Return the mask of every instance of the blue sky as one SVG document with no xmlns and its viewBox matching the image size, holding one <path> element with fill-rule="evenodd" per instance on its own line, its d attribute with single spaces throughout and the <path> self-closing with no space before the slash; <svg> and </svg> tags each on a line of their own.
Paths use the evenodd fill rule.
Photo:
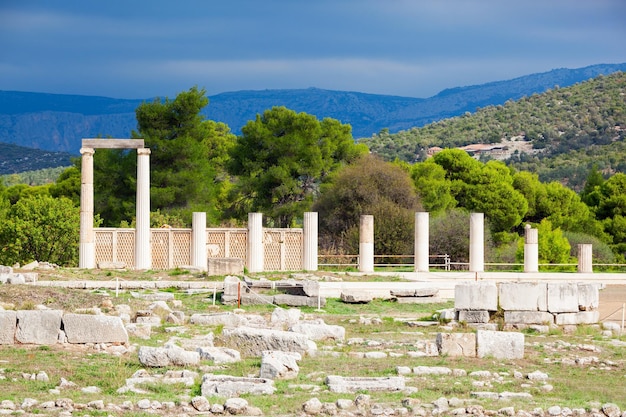
<svg viewBox="0 0 626 417">
<path fill-rule="evenodd" d="M 0 0 L 0 90 L 10 90 L 105 96 L 119 98 L 173 97 L 195 85 L 205 88 L 209 95 L 238 90 L 317 88 L 414 97 L 429 97 L 444 89 L 507 79 L 557 68 L 577 68 L 595 64 L 626 62 L 626 2 L 622 0 L 270 0 L 105 0 Z"/>
</svg>

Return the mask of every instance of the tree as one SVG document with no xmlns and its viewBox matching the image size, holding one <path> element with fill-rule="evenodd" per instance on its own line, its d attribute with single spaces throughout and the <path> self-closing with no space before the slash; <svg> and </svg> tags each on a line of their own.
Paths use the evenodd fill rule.
<svg viewBox="0 0 626 417">
<path fill-rule="evenodd" d="M 34 195 L 21 198 L 7 210 L 6 216 L 0 227 L 0 263 L 12 265 L 17 262 L 44 261 L 55 263 L 65 266 L 76 266 L 78 259 L 78 249 L 80 214 L 79 209 L 67 198 L 54 198 L 48 195 Z"/>
<path fill-rule="evenodd" d="M 539 263 L 549 263 L 553 264 L 568 263 L 570 260 L 570 254 L 571 248 L 570 244 L 559 227 L 553 227 L 552 223 L 548 219 L 544 219 L 537 225 L 538 241 L 538 253 Z M 524 254 L 524 239 L 520 238 L 518 246 L 517 258 L 519 262 L 523 262 Z"/>
<path fill-rule="evenodd" d="M 431 158 L 421 163 L 417 163 L 412 166 L 410 173 L 415 185 L 416 191 L 424 210 L 435 216 L 439 214 L 455 207 L 457 202 L 452 195 L 452 184 L 450 180 L 446 179 L 446 172 L 442 166 L 435 163 Z"/>
<path fill-rule="evenodd" d="M 318 193 L 320 184 L 342 165 L 351 162 L 367 149 L 361 145 L 355 145 L 351 133 L 351 127 L 332 119 L 325 119 L 320 122 L 315 116 L 304 113 L 297 113 L 284 107 L 273 107 L 246 124 L 230 153 L 231 159 L 227 169 L 232 175 L 239 176 L 231 194 L 235 216 L 244 219 L 248 212 L 261 211 L 278 227 L 287 227 L 293 225 L 294 220 L 310 208 L 314 198 Z"/>
<path fill-rule="evenodd" d="M 374 215 L 374 228 L 375 250 L 377 254 L 394 255 L 412 253 L 414 237 L 414 214 L 420 207 L 408 173 L 403 169 L 395 164 L 383 161 L 371 155 L 365 155 L 353 163 L 340 170 L 330 183 L 324 185 L 319 198 L 312 209 L 319 212 L 320 234 L 322 242 L 334 242 L 347 253 L 356 253 L 359 242 L 358 235 L 361 215 Z"/>
<path fill-rule="evenodd" d="M 182 92 L 174 99 L 156 99 L 152 102 L 144 102 L 136 109 L 137 131 L 132 132 L 133 138 L 144 138 L 146 148 L 150 148 L 151 209 L 178 216 L 190 224 L 192 211 L 206 211 L 209 224 L 217 222 L 223 209 L 224 189 L 228 187 L 228 178 L 223 169 L 230 148 L 234 143 L 235 138 L 225 124 L 204 119 L 200 112 L 209 102 L 205 90 L 194 87 L 189 90 Z M 94 157 L 96 211 L 102 214 L 108 224 L 118 223 L 123 220 L 131 221 L 135 211 L 136 169 L 136 153 L 126 150 L 97 150 Z"/>
</svg>

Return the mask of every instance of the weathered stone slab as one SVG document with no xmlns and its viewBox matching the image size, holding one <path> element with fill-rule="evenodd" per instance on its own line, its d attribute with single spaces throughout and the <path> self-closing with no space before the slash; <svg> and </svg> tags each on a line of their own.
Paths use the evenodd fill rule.
<svg viewBox="0 0 626 417">
<path fill-rule="evenodd" d="M 319 294 L 320 286 L 319 282 L 311 280 L 306 280 L 302 282 L 304 283 L 302 288 L 305 295 L 309 297 L 319 297 Z"/>
<path fill-rule="evenodd" d="M 255 378 L 239 377 L 227 375 L 223 375 L 205 374 L 202 379 L 201 394 L 206 397 L 214 396 L 227 397 L 238 397 L 242 394 L 263 395 L 272 395 L 276 389 L 273 380 L 264 378 Z"/>
<path fill-rule="evenodd" d="M 296 378 L 299 372 L 299 368 L 297 361 L 301 360 L 301 354 L 294 352 L 267 351 L 262 354 L 260 374 L 261 378 L 275 379 L 279 378 L 284 379 L 291 379 Z"/>
<path fill-rule="evenodd" d="M 473 283 L 469 283 L 459 284 L 455 286 L 455 309 L 460 310 L 479 310 L 496 311 L 498 306 L 498 293 L 496 284 L 489 282 L 477 282 Z"/>
<path fill-rule="evenodd" d="M 578 302 L 580 311 L 588 311 L 597 310 L 599 306 L 599 284 L 589 284 L 579 283 L 578 286 Z"/>
<path fill-rule="evenodd" d="M 236 276 L 229 275 L 225 277 L 224 282 L 224 296 L 232 296 L 237 297 L 238 293 L 242 291 L 241 284 L 241 280 Z"/>
<path fill-rule="evenodd" d="M 191 352 L 175 346 L 165 347 L 155 347 L 143 346 L 139 348 L 138 355 L 139 362 L 144 366 L 151 367 L 185 366 L 196 365 L 199 363 L 200 356 L 198 352 Z"/>
<path fill-rule="evenodd" d="M 513 283 L 499 283 L 499 303 L 502 309 L 506 311 L 512 310 L 517 311 L 547 311 L 547 287 L 546 283 L 538 283 L 517 282 Z"/>
<path fill-rule="evenodd" d="M 278 330 L 262 329 L 242 326 L 234 329 L 224 329 L 222 336 L 224 343 L 229 346 L 236 347 L 242 354 L 252 356 L 261 356 L 263 351 L 276 351 L 297 352 L 302 354 L 308 351 L 317 349 L 317 345 L 305 335 L 298 333 Z"/>
<path fill-rule="evenodd" d="M 574 283 L 547 283 L 547 289 L 548 297 L 547 310 L 552 313 L 558 313 L 577 312 L 579 311 L 578 284 Z"/>
<path fill-rule="evenodd" d="M 477 348 L 477 357 L 482 358 L 489 357 L 493 357 L 497 359 L 522 359 L 524 356 L 524 334 L 515 332 L 505 332 L 485 330 L 477 330 L 476 336 Z"/>
<path fill-rule="evenodd" d="M 472 357 L 476 357 L 476 334 L 472 333 L 438 333 L 436 337 L 436 342 L 439 354 L 453 357 L 455 356 Z"/>
<path fill-rule="evenodd" d="M 243 317 L 233 313 L 228 312 L 224 313 L 212 313 L 206 314 L 202 313 L 198 313 L 191 315 L 190 319 L 190 323 L 195 325 L 199 325 L 216 326 L 221 325 L 225 327 L 237 327 L 246 324 L 247 320 Z"/>
<path fill-rule="evenodd" d="M 240 275 L 244 273 L 244 264 L 243 259 L 230 257 L 228 258 L 208 258 L 207 263 L 207 275 L 210 276 L 233 275 Z"/>
<path fill-rule="evenodd" d="M 599 322 L 599 311 L 585 311 L 574 313 L 561 313 L 555 315 L 555 323 L 558 325 L 569 325 L 590 324 L 594 324 Z"/>
<path fill-rule="evenodd" d="M 554 316 L 546 311 L 504 311 L 504 319 L 505 323 L 510 324 L 539 324 L 537 325 L 554 324 Z"/>
<path fill-rule="evenodd" d="M 354 291 L 354 290 L 347 293 L 342 291 L 340 297 L 343 302 L 348 303 L 368 303 L 372 301 L 373 297 L 371 293 L 364 291 Z"/>
<path fill-rule="evenodd" d="M 326 301 L 323 297 L 318 301 L 318 297 L 301 296 L 288 294 L 277 294 L 273 296 L 273 303 L 277 305 L 283 305 L 293 307 L 299 307 L 303 306 L 312 307 L 318 307 L 318 302 L 320 307 L 324 307 L 326 305 Z"/>
<path fill-rule="evenodd" d="M 489 312 L 484 310 L 458 310 L 458 319 L 460 322 L 471 323 L 488 323 L 490 319 Z"/>
<path fill-rule="evenodd" d="M 9 344 L 15 344 L 15 336 L 17 324 L 17 319 L 16 312 L 11 310 L 7 311 L 0 311 L 0 345 Z"/>
<path fill-rule="evenodd" d="M 124 325 L 120 317 L 112 316 L 80 314 L 67 313 L 62 317 L 63 328 L 69 343 L 120 343 L 124 344 L 128 343 L 128 334 Z"/>
<path fill-rule="evenodd" d="M 322 322 L 314 322 L 310 321 L 308 322 L 300 322 L 291 326 L 289 330 L 293 332 L 304 334 L 310 339 L 315 341 L 324 340 L 330 340 L 343 341 L 345 338 L 345 328 L 337 325 L 329 325 Z"/>
<path fill-rule="evenodd" d="M 353 393 L 363 391 L 369 392 L 392 391 L 400 391 L 405 389 L 405 377 L 346 377 L 330 375 L 326 379 L 326 384 L 328 385 L 331 392 L 340 393 Z"/>
<path fill-rule="evenodd" d="M 395 301 L 399 304 L 425 304 L 444 303 L 448 301 L 437 297 L 426 297 L 416 296 L 414 297 L 397 297 Z"/>
<path fill-rule="evenodd" d="M 227 348 L 223 347 L 208 347 L 202 347 L 196 348 L 199 354 L 201 359 L 212 360 L 215 364 L 234 363 L 241 361 L 241 357 L 240 352 L 234 349 Z"/>
<path fill-rule="evenodd" d="M 417 366 L 412 369 L 413 374 L 418 376 L 433 375 L 452 375 L 452 371 L 449 367 L 435 366 Z"/>
<path fill-rule="evenodd" d="M 26 344 L 32 344 L 45 345 L 57 343 L 61 326 L 63 312 L 60 310 L 21 310 L 16 312 L 17 322 L 17 328 L 15 338 L 16 342 Z"/>
<path fill-rule="evenodd" d="M 240 299 L 240 303 L 242 306 L 246 306 L 263 304 L 272 305 L 274 301 L 274 296 L 270 295 L 266 295 L 254 293 L 242 293 Z"/>
</svg>

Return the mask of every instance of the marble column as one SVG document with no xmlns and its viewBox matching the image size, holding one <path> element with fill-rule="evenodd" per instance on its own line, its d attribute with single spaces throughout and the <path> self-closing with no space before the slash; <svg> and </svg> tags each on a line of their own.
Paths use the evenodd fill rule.
<svg viewBox="0 0 626 417">
<path fill-rule="evenodd" d="M 593 273 L 593 263 L 592 259 L 593 255 L 592 248 L 592 244 L 578 244 L 578 273 Z"/>
<path fill-rule="evenodd" d="M 263 240 L 262 213 L 248 213 L 248 220 L 247 251 L 247 268 L 249 273 L 263 272 L 264 268 L 264 251 Z"/>
<path fill-rule="evenodd" d="M 359 272 L 374 272 L 374 217 L 371 215 L 361 215 L 360 219 L 359 248 Z"/>
<path fill-rule="evenodd" d="M 470 213 L 470 239 L 469 268 L 470 272 L 484 272 L 484 213 Z"/>
<path fill-rule="evenodd" d="M 303 222 L 303 270 L 308 271 L 318 271 L 318 212 L 305 212 Z"/>
<path fill-rule="evenodd" d="M 429 212 L 416 212 L 415 217 L 414 266 L 415 272 L 429 272 Z"/>
<path fill-rule="evenodd" d="M 205 212 L 204 212 L 194 212 L 192 215 L 192 242 L 191 265 L 203 271 L 207 271 L 208 267 L 207 246 L 206 214 Z"/>
<path fill-rule="evenodd" d="M 150 213 L 150 163 L 149 159 L 150 153 L 150 149 L 146 148 L 139 148 L 137 151 L 137 183 L 136 206 L 135 256 L 135 269 L 140 270 L 146 270 L 151 269 L 152 265 L 151 258 Z"/>
<path fill-rule="evenodd" d="M 92 269 L 96 268 L 95 255 L 95 236 L 93 228 L 94 194 L 93 177 L 93 156 L 96 151 L 92 148 L 86 148 L 84 147 L 80 149 L 81 157 L 81 184 L 80 207 L 80 229 L 79 252 L 79 268 Z"/>
<path fill-rule="evenodd" d="M 531 225 L 526 225 L 525 230 L 524 257 L 524 272 L 538 272 L 538 229 L 531 228 Z"/>
</svg>

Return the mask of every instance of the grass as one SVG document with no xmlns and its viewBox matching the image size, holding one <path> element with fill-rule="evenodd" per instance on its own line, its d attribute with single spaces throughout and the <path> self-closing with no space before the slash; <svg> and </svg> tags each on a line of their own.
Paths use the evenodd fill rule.
<svg viewBox="0 0 626 417">
<path fill-rule="evenodd" d="M 396 317 L 408 320 L 430 320 L 438 309 L 452 307 L 453 303 L 431 304 L 402 304 L 377 299 L 367 304 L 346 304 L 337 299 L 328 299 L 322 312 L 314 308 L 301 308 L 305 319 L 321 319 L 328 324 L 343 326 L 346 330 L 346 340 L 342 342 L 317 341 L 319 355 L 306 356 L 299 362 L 300 372 L 294 380 L 275 380 L 276 394 L 271 396 L 245 396 L 251 405 L 261 408 L 265 415 L 291 415 L 300 412 L 303 403 L 314 396 L 323 402 L 333 402 L 340 398 L 354 399 L 357 394 L 330 393 L 324 382 L 327 375 L 374 377 L 397 376 L 397 367 L 440 366 L 465 370 L 466 376 L 427 376 L 406 375 L 408 386 L 418 388 L 413 394 L 376 392 L 368 393 L 374 402 L 400 407 L 402 400 L 408 397 L 415 403 L 427 404 L 441 397 L 466 399 L 471 403 L 497 410 L 505 406 L 531 411 L 536 407 L 547 408 L 555 404 L 564 407 L 591 409 L 595 403 L 612 402 L 626 410 L 626 386 L 623 382 L 626 366 L 626 348 L 610 344 L 596 326 L 579 326 L 573 334 L 565 334 L 559 329 L 543 334 L 526 331 L 525 359 L 504 361 L 491 358 L 412 357 L 408 354 L 419 350 L 422 343 L 433 342 L 440 327 L 411 327 Z M 0 345 L 0 391 L 3 397 L 19 402 L 28 397 L 43 401 L 55 400 L 62 396 L 83 403 L 98 399 L 117 404 L 127 400 L 135 402 L 141 399 L 181 402 L 200 393 L 200 380 L 192 387 L 179 386 L 148 385 L 146 394 L 118 394 L 117 390 L 141 367 L 135 352 L 121 357 L 97 353 L 89 348 L 69 345 L 38 346 Z M 16 309 L 28 305 L 35 306 L 40 304 L 67 311 L 94 306 L 126 304 L 134 311 L 145 309 L 151 302 L 122 293 L 118 298 L 109 293 L 34 286 L 0 285 L 0 303 Z M 164 290 L 173 294 L 187 317 L 195 313 L 232 311 L 237 307 L 213 304 L 212 293 L 191 294 L 172 288 Z M 201 375 L 207 372 L 237 376 L 259 376 L 260 358 L 243 358 L 242 362 L 216 366 L 207 360 L 191 370 Z M 472 399 L 472 391 L 492 391 L 531 392 L 532 400 L 493 401 Z M 167 324 L 153 328 L 151 340 L 130 340 L 135 345 L 161 346 L 174 334 L 166 332 Z M 188 326 L 188 333 L 176 336 L 186 338 L 213 332 L 217 346 L 223 326 Z M 525 375 L 537 370 L 547 373 L 552 390 L 546 390 L 543 383 L 514 378 L 515 370 Z M 260 314 L 269 319 L 275 306 L 244 306 L 246 314 Z M 60 385 L 61 377 L 74 382 L 80 387 L 57 395 L 48 391 Z M 565 365 L 564 360 L 573 360 L 579 357 L 597 357 L 600 362 L 587 365 Z M 471 371 L 487 370 L 500 376 L 483 380 L 468 376 Z M 41 371 L 47 372 L 50 382 L 41 382 L 23 378 L 23 374 L 35 374 Z M 71 270 L 68 275 L 106 279 L 111 277 L 95 272 L 78 272 Z M 382 359 L 369 359 L 361 356 L 368 351 L 386 352 L 388 356 Z M 79 389 L 93 384 L 101 389 L 100 394 L 84 394 Z M 379 318 L 374 324 L 361 323 L 360 317 Z M 138 417 L 152 414 L 137 411 L 123 414 Z M 600 351 L 586 351 L 583 345 L 596 345 Z M 164 374 L 166 369 L 150 369 L 149 373 Z M 454 331 L 474 331 L 471 327 L 459 327 Z M 90 410 L 90 415 L 110 415 L 98 411 Z M 223 402 L 224 398 L 209 398 L 210 402 Z M 188 276 L 186 271 L 181 271 L 175 278 Z M 159 274 L 156 279 L 172 279 Z M 146 280 L 149 274 L 139 273 Z"/>
</svg>

